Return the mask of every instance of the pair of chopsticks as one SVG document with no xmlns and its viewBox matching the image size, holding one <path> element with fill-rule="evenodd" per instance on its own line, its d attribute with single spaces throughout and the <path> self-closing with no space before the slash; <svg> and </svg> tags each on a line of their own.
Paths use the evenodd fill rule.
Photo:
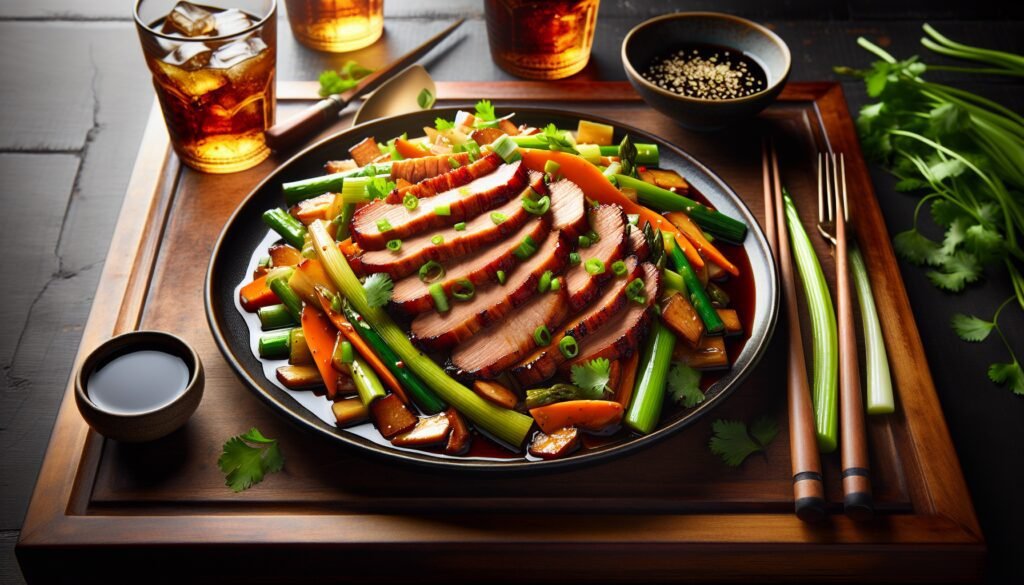
<svg viewBox="0 0 1024 585">
<path fill-rule="evenodd" d="M 825 517 L 824 488 L 798 310 L 795 275 L 785 214 L 777 153 L 771 140 L 763 144 L 762 157 L 766 221 L 766 236 L 778 264 L 788 322 L 787 397 L 790 426 L 791 455 L 796 516 L 809 523 Z M 845 513 L 853 519 L 860 520 L 870 518 L 873 514 L 864 413 L 861 392 L 847 257 L 846 201 L 845 176 L 842 182 L 834 164 L 824 192 L 819 181 L 819 199 L 828 193 L 830 211 L 835 208 L 836 214 L 834 242 L 836 253 L 839 325 L 842 476 Z"/>
</svg>

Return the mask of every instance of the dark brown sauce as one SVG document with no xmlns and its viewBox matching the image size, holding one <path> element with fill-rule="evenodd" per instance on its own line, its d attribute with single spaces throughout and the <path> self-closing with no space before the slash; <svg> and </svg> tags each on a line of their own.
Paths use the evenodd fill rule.
<svg viewBox="0 0 1024 585">
<path fill-rule="evenodd" d="M 150 411 L 167 405 L 183 393 L 187 387 L 190 374 L 188 366 L 181 357 L 158 350 L 138 350 L 115 357 L 90 375 L 86 385 L 86 391 L 91 401 L 102 410 L 123 414 L 132 414 Z"/>
<path fill-rule="evenodd" d="M 739 99 L 767 89 L 767 75 L 763 67 L 749 55 L 739 50 L 724 46 L 708 44 L 692 44 L 674 47 L 652 59 L 642 75 L 648 81 L 668 91 L 692 98 L 715 100 Z"/>
</svg>

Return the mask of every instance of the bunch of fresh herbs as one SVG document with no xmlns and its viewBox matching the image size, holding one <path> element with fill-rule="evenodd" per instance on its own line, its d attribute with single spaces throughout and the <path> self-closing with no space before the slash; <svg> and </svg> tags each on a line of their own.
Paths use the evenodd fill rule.
<svg viewBox="0 0 1024 585">
<path fill-rule="evenodd" d="M 1011 361 L 991 363 L 987 373 L 994 382 L 1007 385 L 1015 393 L 1024 395 L 1024 369 L 997 322 L 1004 309 L 1013 303 L 1024 310 L 1024 248 L 1020 239 L 1024 238 L 1024 117 L 999 104 L 962 88 L 927 81 L 923 75 L 932 70 L 1024 77 L 1024 56 L 957 44 L 925 23 L 923 45 L 936 52 L 983 66 L 926 65 L 915 56 L 901 61 L 863 37 L 857 43 L 880 59 L 868 69 L 835 68 L 838 73 L 863 77 L 869 97 L 878 100 L 862 108 L 857 123 L 865 155 L 882 164 L 898 178 L 896 190 L 922 194 L 915 212 L 913 228 L 896 235 L 893 243 L 898 254 L 917 264 L 929 267 L 928 277 L 937 287 L 954 293 L 981 279 L 985 270 L 1006 271 L 1012 284 L 1011 294 L 990 319 L 958 314 L 951 319 L 954 330 L 964 341 L 982 341 L 994 330 L 1007 349 Z M 942 242 L 931 240 L 918 230 L 920 213 L 927 205 L 935 222 L 946 229 Z"/>
</svg>

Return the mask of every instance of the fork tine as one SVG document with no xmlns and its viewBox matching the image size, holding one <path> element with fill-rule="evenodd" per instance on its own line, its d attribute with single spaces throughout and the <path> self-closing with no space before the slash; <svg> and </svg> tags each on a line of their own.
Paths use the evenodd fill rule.
<svg viewBox="0 0 1024 585">
<path fill-rule="evenodd" d="M 836 216 L 834 208 L 836 192 L 835 177 L 835 164 L 834 153 L 826 153 L 825 157 L 826 161 L 826 177 L 827 199 L 827 217 L 828 221 L 834 221 Z"/>
<path fill-rule="evenodd" d="M 844 217 L 844 221 L 849 222 L 849 209 L 847 193 L 847 184 L 845 174 L 845 159 L 843 154 L 841 153 L 839 158 L 842 190 L 842 198 Z"/>
<path fill-rule="evenodd" d="M 819 223 L 823 223 L 825 221 L 824 216 L 824 203 L 823 181 L 823 175 L 825 172 L 823 165 L 823 154 L 819 152 L 818 161 L 818 171 L 817 175 L 818 185 L 818 219 Z"/>
</svg>

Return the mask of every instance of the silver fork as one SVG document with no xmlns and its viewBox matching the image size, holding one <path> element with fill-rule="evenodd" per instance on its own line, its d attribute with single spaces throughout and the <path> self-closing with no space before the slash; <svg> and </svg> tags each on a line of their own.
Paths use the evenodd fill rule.
<svg viewBox="0 0 1024 585">
<path fill-rule="evenodd" d="M 839 386 L 840 436 L 844 509 L 848 516 L 858 520 L 870 518 L 873 513 L 864 405 L 862 396 L 848 261 L 848 247 L 847 222 L 849 217 L 844 158 L 833 153 L 823 153 L 819 155 L 818 192 L 819 233 L 835 248 L 838 329 L 839 337 Z"/>
</svg>

